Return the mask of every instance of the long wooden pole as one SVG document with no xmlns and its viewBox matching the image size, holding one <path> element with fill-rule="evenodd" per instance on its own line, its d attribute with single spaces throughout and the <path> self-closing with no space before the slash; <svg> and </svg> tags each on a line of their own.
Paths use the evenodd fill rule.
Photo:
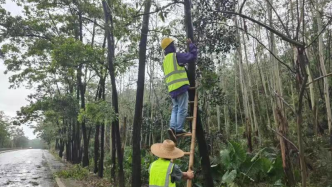
<svg viewBox="0 0 332 187">
<path fill-rule="evenodd" d="M 195 148 L 196 132 L 197 115 L 198 103 L 198 96 L 197 87 L 195 90 L 194 108 L 194 109 L 192 125 L 192 134 L 190 150 L 190 154 L 189 163 L 188 172 L 189 172 L 193 171 L 194 159 Z M 192 180 L 187 180 L 187 187 L 192 187 Z"/>
</svg>

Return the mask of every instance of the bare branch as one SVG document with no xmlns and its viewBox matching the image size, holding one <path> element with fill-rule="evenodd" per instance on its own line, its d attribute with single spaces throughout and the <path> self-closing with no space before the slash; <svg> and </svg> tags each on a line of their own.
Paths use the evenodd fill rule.
<svg viewBox="0 0 332 187">
<path fill-rule="evenodd" d="M 285 103 L 296 115 L 296 112 L 294 108 L 288 103 L 287 103 L 283 97 L 278 94 L 274 89 L 273 91 L 274 95 L 279 98 L 279 99 L 283 101 L 284 105 Z"/>
<path fill-rule="evenodd" d="M 92 23 L 93 23 L 99 27 L 103 29 L 106 29 L 101 25 L 96 22 L 96 21 L 86 17 L 82 17 L 82 19 L 89 21 Z"/>
<path fill-rule="evenodd" d="M 175 38 L 179 40 L 182 36 L 183 38 L 183 35 L 176 35 L 168 34 L 170 35 L 167 35 Z M 158 30 L 149 30 L 149 32 L 162 33 L 164 33 L 162 31 Z"/>
<path fill-rule="evenodd" d="M 175 2 L 166 5 L 160 8 L 158 7 L 155 9 L 156 10 L 148 13 L 144 13 L 138 14 L 138 13 L 132 17 L 136 17 L 134 18 L 141 16 L 149 14 L 153 14 L 161 11 L 165 9 L 170 6 L 174 5 L 175 4 L 182 3 L 183 5 L 183 2 L 177 1 L 173 1 Z"/>
<path fill-rule="evenodd" d="M 278 19 L 282 25 L 282 26 L 286 33 L 289 38 L 291 37 L 287 28 L 284 24 L 282 20 L 281 19 L 281 18 L 271 3 L 270 0 L 266 0 L 274 12 L 278 18 Z"/>
<path fill-rule="evenodd" d="M 59 31 L 54 21 L 52 16 L 51 15 L 49 11 L 48 10 L 48 14 L 50 18 L 55 29 L 58 36 L 60 35 L 59 32 Z"/>
<path fill-rule="evenodd" d="M 310 44 L 305 47 L 306 48 L 310 47 L 319 37 L 325 30 L 327 27 L 332 21 L 332 17 L 330 17 L 330 20 L 328 22 L 320 32 L 310 43 Z"/>
<path fill-rule="evenodd" d="M 296 73 L 292 68 L 280 59 L 267 47 L 256 37 L 251 34 L 247 32 L 242 28 L 238 27 L 241 31 L 245 32 L 245 33 L 253 38 L 261 45 L 267 50 L 268 50 L 271 55 L 278 61 L 282 64 L 289 70 L 293 73 Z"/>
<path fill-rule="evenodd" d="M 271 32 L 277 35 L 283 39 L 284 40 L 296 46 L 300 47 L 304 47 L 304 43 L 299 42 L 290 38 L 284 34 L 259 21 L 247 16 L 236 12 L 228 11 L 215 11 L 213 12 L 218 12 L 220 13 L 236 15 L 241 17 L 245 19 L 247 19 L 265 28 Z"/>
<path fill-rule="evenodd" d="M 299 153 L 299 150 L 295 144 L 284 136 L 278 132 L 271 128 L 270 129 L 281 137 L 294 146 L 294 147 Z"/>
<path fill-rule="evenodd" d="M 296 73 L 296 71 L 294 70 L 288 65 L 279 58 L 267 47 L 256 37 L 251 34 L 244 29 L 240 27 L 232 26 L 222 23 L 217 23 L 220 24 L 225 25 L 225 26 L 237 28 L 253 38 L 260 44 L 278 61 L 282 64 L 289 70 L 293 73 Z M 212 21 L 211 23 L 213 23 Z"/>
<path fill-rule="evenodd" d="M 244 4 L 245 4 L 247 0 L 244 0 L 239 10 L 239 13 L 242 13 L 242 8 L 243 10 Z"/>
<path fill-rule="evenodd" d="M 314 79 L 314 80 L 306 84 L 307 86 L 323 78 L 328 77 L 332 75 L 332 73 L 329 73 L 329 74 L 322 76 L 319 77 Z"/>
</svg>

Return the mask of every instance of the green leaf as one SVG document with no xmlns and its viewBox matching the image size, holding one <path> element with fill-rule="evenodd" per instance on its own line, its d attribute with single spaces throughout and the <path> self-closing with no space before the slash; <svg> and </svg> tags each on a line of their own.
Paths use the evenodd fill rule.
<svg viewBox="0 0 332 187">
<path fill-rule="evenodd" d="M 261 169 L 264 173 L 268 173 L 268 172 L 272 165 L 272 163 L 269 159 L 265 158 L 260 158 L 260 161 Z"/>
<path fill-rule="evenodd" d="M 283 186 L 282 181 L 281 180 L 277 180 L 273 185 L 274 186 Z"/>
<path fill-rule="evenodd" d="M 221 158 L 220 160 L 222 165 L 223 165 L 228 169 L 230 169 L 231 164 L 230 151 L 226 149 L 227 150 L 221 150 L 220 153 L 220 158 Z"/>
<path fill-rule="evenodd" d="M 256 155 L 251 159 L 251 163 L 252 162 L 257 159 L 266 148 L 261 149 L 258 153 L 257 151 Z"/>
<path fill-rule="evenodd" d="M 226 184 L 232 183 L 235 179 L 237 175 L 237 171 L 236 170 L 232 170 L 231 172 L 228 171 L 223 175 L 222 180 L 223 183 L 228 183 Z"/>
<path fill-rule="evenodd" d="M 239 161 L 244 162 L 246 159 L 246 153 L 242 146 L 238 143 L 231 141 L 229 142 L 233 149 L 234 153 L 234 154 Z"/>
<path fill-rule="evenodd" d="M 163 14 L 163 12 L 161 12 L 158 14 L 162 21 L 165 22 L 165 18 Z"/>
</svg>

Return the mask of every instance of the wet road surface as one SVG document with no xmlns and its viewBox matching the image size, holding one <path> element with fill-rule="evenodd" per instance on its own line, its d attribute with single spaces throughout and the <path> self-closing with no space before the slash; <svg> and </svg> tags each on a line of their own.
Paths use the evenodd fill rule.
<svg viewBox="0 0 332 187">
<path fill-rule="evenodd" d="M 47 150 L 33 149 L 27 149 L 25 150 L 19 150 L 0 153 L 0 186 L 3 187 L 53 187 L 55 186 L 52 172 L 54 172 L 64 166 L 63 164 L 56 160 Z"/>
</svg>

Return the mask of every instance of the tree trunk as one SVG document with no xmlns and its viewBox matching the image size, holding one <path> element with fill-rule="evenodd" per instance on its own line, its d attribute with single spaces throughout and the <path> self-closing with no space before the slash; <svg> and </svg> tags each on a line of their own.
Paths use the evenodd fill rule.
<svg viewBox="0 0 332 187">
<path fill-rule="evenodd" d="M 297 133 L 299 148 L 301 171 L 302 183 L 302 187 L 306 187 L 306 176 L 307 178 L 306 171 L 306 166 L 304 158 L 304 150 L 302 136 L 302 118 L 303 102 L 303 98 L 305 90 L 308 77 L 305 70 L 305 64 L 304 49 L 299 47 L 298 48 L 298 60 L 299 66 L 298 64 L 299 71 L 298 69 L 298 74 L 300 74 L 301 69 L 302 71 L 303 76 L 304 75 L 303 79 L 300 84 L 300 80 L 299 82 L 300 86 L 299 87 L 299 95 L 297 111 L 296 110 L 297 116 Z"/>
<path fill-rule="evenodd" d="M 126 125 L 127 123 L 127 117 L 124 117 L 123 127 L 122 136 L 123 141 L 124 140 L 122 144 L 121 151 L 122 149 L 122 155 L 124 155 L 124 151 L 126 143 L 127 129 Z"/>
<path fill-rule="evenodd" d="M 85 110 L 85 84 L 82 83 L 82 64 L 79 64 L 77 71 L 77 78 L 78 90 L 80 91 L 77 91 L 77 98 L 78 100 L 80 96 L 81 102 L 81 109 Z M 88 145 L 89 141 L 87 135 L 87 130 L 85 125 L 85 121 L 83 121 L 81 125 L 82 125 L 83 143 L 83 149 L 84 153 L 83 158 L 83 164 L 82 162 L 83 167 L 85 167 L 89 165 L 88 150 Z M 79 39 L 82 43 L 83 41 L 83 35 L 82 16 L 82 12 L 79 10 L 78 14 L 79 18 Z M 76 143 L 80 144 L 79 137 L 79 124 L 78 122 L 77 130 L 78 130 L 77 134 L 78 142 Z M 77 149 L 80 149 L 80 146 L 78 145 Z M 79 155 L 79 159 L 80 161 L 80 157 Z M 80 155 L 81 153 L 77 154 Z"/>
<path fill-rule="evenodd" d="M 244 49 L 245 59 L 247 66 L 247 70 L 246 74 L 248 75 L 247 79 L 248 79 L 249 92 L 250 100 L 250 101 L 248 100 L 248 105 L 250 108 L 250 102 L 251 100 L 251 111 L 253 118 L 253 125 L 251 125 L 251 127 L 254 131 L 254 133 L 260 141 L 260 137 L 258 124 L 256 116 L 255 104 L 253 96 L 253 88 L 251 80 L 251 76 L 249 68 L 250 68 L 249 65 L 247 51 L 246 43 L 245 38 L 243 33 L 242 31 L 242 36 Z"/>
<path fill-rule="evenodd" d="M 72 161 L 72 140 L 70 135 L 72 132 L 72 122 L 73 121 L 69 120 L 69 128 L 67 136 L 68 140 L 67 139 L 66 152 L 67 156 L 66 157 L 67 161 L 73 162 Z"/>
<path fill-rule="evenodd" d="M 112 181 L 115 185 L 116 183 L 116 177 L 115 173 L 116 165 L 116 141 L 115 128 L 112 124 L 111 131 L 111 137 L 112 143 L 111 141 L 112 148 L 111 155 L 112 153 L 111 161 L 112 159 L 111 175 Z"/>
<path fill-rule="evenodd" d="M 237 85 L 236 66 L 234 66 L 234 87 L 235 91 L 234 94 L 235 92 L 234 97 L 234 102 L 235 118 L 235 126 L 236 136 L 236 140 L 238 137 L 238 121 L 237 106 L 237 97 L 238 99 L 237 92 Z"/>
<path fill-rule="evenodd" d="M 83 167 L 89 166 L 88 150 L 89 146 L 88 145 L 89 141 L 87 135 L 87 131 L 84 119 L 82 123 L 81 122 L 82 127 L 83 141 L 83 163 Z M 81 64 L 78 71 L 79 75 L 79 82 L 78 82 L 80 90 L 81 105 L 81 109 L 85 110 L 85 85 L 83 85 L 81 77 L 82 71 L 81 73 L 82 67 L 82 65 Z"/>
<path fill-rule="evenodd" d="M 253 151 L 252 145 L 251 132 L 251 125 L 250 123 L 251 121 L 249 104 L 247 92 L 247 85 L 244 73 L 243 63 L 242 56 L 241 38 L 240 35 L 238 28 L 237 31 L 237 40 L 238 44 L 239 44 L 237 48 L 238 58 L 239 73 L 241 90 L 242 92 L 242 98 L 245 117 L 245 122 L 246 135 L 248 147 L 248 151 L 251 152 Z M 235 20 L 235 22 L 236 28 L 238 24 L 238 20 Z"/>
<path fill-rule="evenodd" d="M 98 125 L 100 124 L 96 125 L 95 135 L 94 150 L 94 173 L 97 173 L 98 171 L 98 167 L 99 151 L 99 133 L 100 125 Z"/>
<path fill-rule="evenodd" d="M 198 109 L 197 114 L 197 124 L 196 135 L 198 143 L 201 160 L 201 164 L 204 178 L 204 184 L 203 186 L 213 187 L 214 185 L 212 175 L 210 168 L 210 163 L 209 154 L 207 146 L 203 129 L 200 115 L 200 111 Z M 184 3 L 185 21 L 187 37 L 194 41 L 193 27 L 191 15 L 191 4 L 190 0 L 185 0 Z M 190 63 L 188 67 L 188 76 L 190 83 L 190 87 L 195 87 L 195 83 L 196 67 L 195 63 Z M 190 101 L 194 101 L 195 94 L 194 91 L 190 91 L 189 94 L 189 99 Z M 193 107 L 191 104 L 191 111 L 193 111 Z"/>
<path fill-rule="evenodd" d="M 141 187 L 141 155 L 140 153 L 141 149 L 140 145 L 141 139 L 141 134 L 142 112 L 143 103 L 144 89 L 145 70 L 146 54 L 146 50 L 147 40 L 149 21 L 150 13 L 149 15 L 151 4 L 151 0 L 145 0 L 145 6 L 143 19 L 141 33 L 141 38 L 139 52 L 139 66 L 137 86 L 136 100 L 135 109 L 135 113 L 133 125 L 133 149 L 132 172 L 132 187 Z"/>
<path fill-rule="evenodd" d="M 276 132 L 282 136 L 277 136 L 280 144 L 281 153 L 282 153 L 283 166 L 286 178 L 286 182 L 288 186 L 294 186 L 295 184 L 294 177 L 290 163 L 289 158 L 289 152 L 286 140 L 282 137 L 283 136 L 287 137 L 288 131 L 288 124 L 284 110 L 283 101 L 279 98 L 283 97 L 283 93 L 280 76 L 279 64 L 276 60 L 274 56 L 270 53 L 270 60 L 273 65 L 273 79 L 271 79 L 272 92 L 274 99 L 275 103 L 273 105 Z M 274 33 L 270 32 L 269 43 L 269 48 L 272 53 L 276 54 L 275 39 Z M 270 3 L 267 3 L 268 12 L 269 20 L 269 25 L 273 28 L 272 16 L 272 12 L 273 0 L 270 0 Z"/>
<path fill-rule="evenodd" d="M 221 130 L 221 121 L 220 117 L 221 119 L 220 112 L 220 106 L 218 105 L 216 106 L 217 112 L 217 119 L 218 131 L 220 134 Z"/>
<path fill-rule="evenodd" d="M 317 112 L 316 103 L 314 87 L 314 83 L 311 84 L 309 84 L 309 89 L 311 105 L 312 117 L 313 126 L 313 130 L 316 136 L 318 135 L 318 124 L 316 118 L 316 110 Z M 308 76 L 308 82 L 312 82 L 313 81 L 311 69 L 309 64 L 306 64 L 306 69 Z M 309 47 L 306 54 L 308 59 L 310 59 L 309 54 Z"/>
<path fill-rule="evenodd" d="M 101 178 L 103 178 L 104 162 L 104 153 L 105 145 L 104 147 L 105 138 L 104 140 L 105 128 L 105 124 L 102 123 L 101 126 L 100 141 L 100 158 L 99 165 L 98 176 Z"/>
<path fill-rule="evenodd" d="M 260 68 L 259 64 L 262 60 L 261 59 L 261 54 L 259 54 L 257 55 L 255 52 L 255 57 L 256 61 L 255 63 L 257 67 L 259 75 L 260 80 L 262 85 L 263 85 L 264 95 L 264 100 L 263 102 L 266 107 L 266 114 L 267 126 L 263 125 L 261 127 L 263 133 L 262 134 L 264 137 L 269 138 L 273 141 L 273 137 L 269 130 L 268 129 L 268 128 L 272 128 L 271 125 L 271 123 L 269 111 L 269 107 L 270 107 L 268 103 L 269 100 L 266 85 L 265 78 L 263 73 L 261 70 L 261 66 Z M 257 85 L 259 84 L 257 80 Z M 257 57 L 258 55 L 259 57 Z"/>
<path fill-rule="evenodd" d="M 322 76 L 326 76 L 323 78 L 324 88 L 324 93 L 325 103 L 327 114 L 328 125 L 330 140 L 330 148 L 332 151 L 332 118 L 330 101 L 329 90 L 329 84 L 328 77 L 326 77 L 327 73 L 325 65 L 324 53 L 323 38 L 322 34 L 320 33 L 322 30 L 322 19 L 320 13 L 322 11 L 321 7 L 320 0 L 317 0 L 316 5 L 317 9 L 316 16 L 318 29 L 317 30 L 319 36 L 318 41 L 319 53 L 320 69 L 321 67 Z"/>
<path fill-rule="evenodd" d="M 59 149 L 59 157 L 62 158 L 63 157 L 64 145 L 65 145 L 63 140 L 61 139 L 60 138 Z"/>
<path fill-rule="evenodd" d="M 100 142 L 99 144 L 100 127 L 100 125 L 98 122 L 95 129 L 95 133 L 94 150 L 94 173 L 96 173 L 98 172 L 98 168 L 99 164 L 98 161 L 100 156 L 99 151 Z M 105 79 L 104 80 L 101 76 L 99 82 L 95 99 L 95 101 L 100 100 L 101 100 L 104 87 L 103 89 L 103 87 Z M 103 69 L 104 68 L 101 68 L 101 73 Z M 102 167 L 101 169 L 103 169 Z"/>
<path fill-rule="evenodd" d="M 114 43 L 114 37 L 112 33 L 111 35 L 111 31 L 113 31 L 113 23 L 112 16 L 110 12 L 111 10 L 108 9 L 106 1 L 103 1 L 103 5 L 105 16 L 105 26 L 106 24 L 105 30 L 107 39 L 108 53 L 108 57 L 109 73 L 111 78 L 112 88 L 112 103 L 115 114 L 117 115 L 119 114 L 118 103 L 118 97 L 115 79 L 114 58 L 114 52 L 115 48 Z M 120 187 L 124 187 L 125 185 L 124 179 L 123 164 L 123 157 L 121 149 L 121 140 L 119 128 L 119 122 L 118 118 L 115 118 L 112 123 L 113 128 L 114 127 L 115 136 L 116 142 L 115 140 L 116 145 L 118 162 L 118 167 L 119 165 L 118 171 L 119 185 Z M 111 30 L 110 30 L 109 26 L 109 22 L 111 26 Z M 102 135 L 103 137 L 103 132 Z"/>
</svg>

